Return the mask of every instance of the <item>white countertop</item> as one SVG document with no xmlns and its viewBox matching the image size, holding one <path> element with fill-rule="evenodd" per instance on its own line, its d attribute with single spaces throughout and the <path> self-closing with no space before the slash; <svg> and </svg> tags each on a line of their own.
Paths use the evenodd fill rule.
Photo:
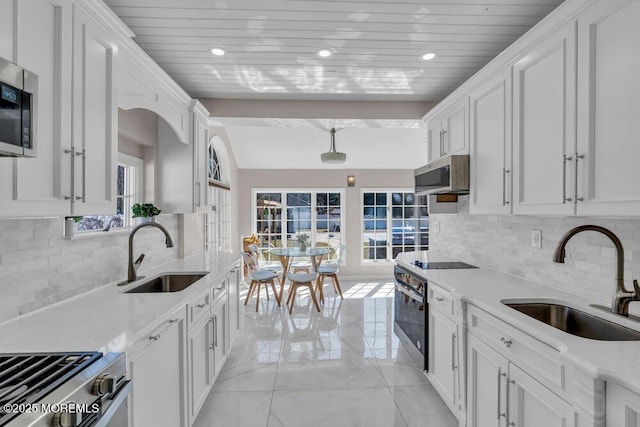
<svg viewBox="0 0 640 427">
<path fill-rule="evenodd" d="M 419 252 L 400 253 L 396 259 L 396 263 L 416 275 L 449 291 L 456 297 L 467 303 L 471 303 L 559 350 L 562 358 L 597 378 L 607 381 L 613 381 L 640 394 L 640 370 L 636 368 L 640 360 L 640 341 L 600 341 L 574 336 L 542 323 L 503 304 L 503 300 L 514 299 L 545 300 L 549 302 L 558 302 L 640 331 L 640 322 L 590 307 L 594 302 L 585 298 L 564 292 L 555 288 L 545 286 L 516 277 L 484 268 L 470 269 L 423 269 L 412 264 L 414 260 L 434 262 L 445 261 L 460 261 L 435 252 L 423 251 Z"/>
<path fill-rule="evenodd" d="M 166 272 L 210 272 L 206 276 L 182 291 L 167 293 L 123 293 L 144 282 L 144 279 L 124 286 L 117 286 L 117 282 L 112 283 L 0 324 L 0 352 L 12 352 L 97 351 L 105 352 L 114 351 L 130 351 L 135 343 L 159 325 L 169 315 L 215 283 L 225 278 L 225 274 L 239 258 L 238 254 L 227 253 L 212 255 L 198 253 L 183 259 L 176 260 L 143 272 L 147 278 Z"/>
</svg>

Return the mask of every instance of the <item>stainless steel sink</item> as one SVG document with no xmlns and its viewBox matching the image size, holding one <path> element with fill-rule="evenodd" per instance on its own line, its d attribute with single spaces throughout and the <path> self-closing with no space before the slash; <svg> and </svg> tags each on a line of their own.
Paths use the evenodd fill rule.
<svg viewBox="0 0 640 427">
<path fill-rule="evenodd" d="M 132 289 L 125 292 L 126 293 L 157 293 L 178 292 L 185 289 L 209 273 L 186 273 L 184 274 L 167 274 L 156 277 L 146 281 Z"/>
<path fill-rule="evenodd" d="M 565 305 L 542 302 L 502 302 L 508 306 L 519 311 L 528 316 L 570 334 L 590 339 L 608 341 L 631 341 L 640 340 L 640 332 Z"/>
</svg>

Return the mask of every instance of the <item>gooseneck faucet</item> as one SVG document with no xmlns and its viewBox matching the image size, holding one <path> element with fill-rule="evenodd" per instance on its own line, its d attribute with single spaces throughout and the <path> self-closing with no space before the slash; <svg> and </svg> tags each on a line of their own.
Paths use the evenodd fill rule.
<svg viewBox="0 0 640 427">
<path fill-rule="evenodd" d="M 622 244 L 618 237 L 611 231 L 603 227 L 595 225 L 582 225 L 569 230 L 560 240 L 554 254 L 554 262 L 559 263 L 564 263 L 565 255 L 565 248 L 569 240 L 575 235 L 584 231 L 595 231 L 603 234 L 610 238 L 614 245 L 616 250 L 617 263 L 616 268 L 616 288 L 614 292 L 612 303 L 612 311 L 621 315 L 628 316 L 628 307 L 630 302 L 640 300 L 640 289 L 637 280 L 633 280 L 634 291 L 626 291 L 624 283 L 624 252 Z"/>
<path fill-rule="evenodd" d="M 138 230 L 142 228 L 150 226 L 158 228 L 164 233 L 165 237 L 165 243 L 167 248 L 173 247 L 173 242 L 167 230 L 161 225 L 157 223 L 153 222 L 149 222 L 140 224 L 133 228 L 129 236 L 128 253 L 128 278 L 127 283 L 137 280 L 137 275 L 136 268 L 142 261 L 144 254 L 134 263 L 133 258 L 133 239 Z"/>
</svg>

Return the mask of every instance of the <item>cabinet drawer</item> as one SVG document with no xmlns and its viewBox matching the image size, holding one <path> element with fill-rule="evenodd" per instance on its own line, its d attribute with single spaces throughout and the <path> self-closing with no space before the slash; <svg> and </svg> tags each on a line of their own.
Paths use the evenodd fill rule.
<svg viewBox="0 0 640 427">
<path fill-rule="evenodd" d="M 442 288 L 429 282 L 428 287 L 428 300 L 429 308 L 436 308 L 445 314 L 450 317 L 454 315 L 454 303 L 453 298 L 449 292 Z"/>
<path fill-rule="evenodd" d="M 211 294 L 209 290 L 207 290 L 188 304 L 188 328 L 190 328 L 201 318 L 205 315 L 209 313 L 211 305 Z"/>
<path fill-rule="evenodd" d="M 566 385 L 567 367 L 560 359 L 558 350 L 486 312 L 472 305 L 468 305 L 467 312 L 468 331 L 473 334 L 497 350 L 508 359 L 517 365 L 547 387 L 561 395 L 566 395 Z"/>
<path fill-rule="evenodd" d="M 213 301 L 214 303 L 218 301 L 222 298 L 225 298 L 226 296 L 227 287 L 227 283 L 226 279 L 221 279 L 215 284 L 214 285 L 212 290 L 213 292 Z"/>
</svg>

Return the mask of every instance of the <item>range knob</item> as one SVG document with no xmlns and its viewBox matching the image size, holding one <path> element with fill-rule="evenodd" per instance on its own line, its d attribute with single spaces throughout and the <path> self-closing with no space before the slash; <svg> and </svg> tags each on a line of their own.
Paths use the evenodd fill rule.
<svg viewBox="0 0 640 427">
<path fill-rule="evenodd" d="M 76 403 L 71 402 L 66 404 L 64 409 L 54 414 L 53 423 L 53 427 L 77 427 L 81 424 L 82 420 L 82 413 L 76 411 Z"/>
<path fill-rule="evenodd" d="M 110 374 L 106 373 L 99 376 L 94 382 L 92 390 L 92 394 L 99 396 L 103 396 L 107 394 L 113 393 L 116 389 L 116 378 Z"/>
</svg>

